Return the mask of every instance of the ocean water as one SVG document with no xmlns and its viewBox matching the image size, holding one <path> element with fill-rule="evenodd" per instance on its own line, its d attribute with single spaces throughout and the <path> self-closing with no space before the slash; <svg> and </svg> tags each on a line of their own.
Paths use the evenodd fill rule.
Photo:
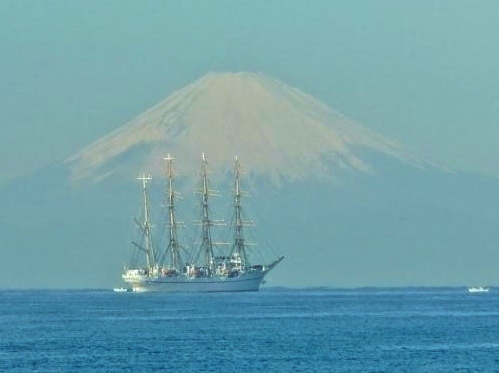
<svg viewBox="0 0 499 373">
<path fill-rule="evenodd" d="M 115 293 L 111 291 L 0 291 L 0 372 L 298 372 L 499 372 L 499 288 L 484 294 L 469 294 L 465 288 L 441 289 L 411 289 L 317 290 L 265 290 L 255 293 L 217 294 L 163 294 Z"/>
</svg>

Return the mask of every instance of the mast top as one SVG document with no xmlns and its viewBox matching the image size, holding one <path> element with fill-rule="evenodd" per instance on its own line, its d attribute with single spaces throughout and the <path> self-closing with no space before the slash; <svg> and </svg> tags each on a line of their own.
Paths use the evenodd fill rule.
<svg viewBox="0 0 499 373">
<path fill-rule="evenodd" d="M 235 157 L 234 168 L 234 174 L 236 179 L 236 183 L 239 183 L 240 175 L 245 173 L 241 171 L 241 165 L 237 156 Z"/>
<path fill-rule="evenodd" d="M 168 153 L 167 157 L 162 158 L 168 162 L 167 167 L 167 175 L 169 179 L 172 179 L 173 177 L 173 162 L 175 158 L 171 157 L 170 153 Z"/>
<path fill-rule="evenodd" d="M 150 175 L 148 175 L 142 174 L 141 176 L 137 178 L 137 180 L 142 181 L 143 185 L 144 190 L 146 187 L 147 182 L 153 179 L 152 178 Z"/>
</svg>

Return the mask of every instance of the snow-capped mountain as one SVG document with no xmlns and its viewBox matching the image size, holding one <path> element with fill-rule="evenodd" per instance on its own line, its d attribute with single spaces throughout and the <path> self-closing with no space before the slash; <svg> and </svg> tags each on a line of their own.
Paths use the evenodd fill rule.
<svg viewBox="0 0 499 373">
<path fill-rule="evenodd" d="M 197 175 L 199 161 L 202 151 L 207 151 L 213 172 L 224 174 L 231 166 L 234 156 L 240 157 L 249 172 L 268 177 L 275 182 L 299 180 L 312 177 L 323 179 L 334 178 L 342 174 L 351 172 L 368 173 L 375 171 L 370 161 L 363 156 L 364 150 L 392 157 L 411 165 L 421 167 L 428 163 L 410 152 L 401 145 L 358 124 L 304 92 L 261 74 L 243 72 L 239 73 L 210 73 L 184 88 L 173 93 L 167 98 L 109 134 L 86 147 L 68 159 L 73 179 L 99 180 L 113 174 L 126 172 L 129 176 L 145 171 L 158 175 L 162 174 L 162 159 L 168 153 L 175 155 L 184 174 L 192 176 Z"/>
</svg>

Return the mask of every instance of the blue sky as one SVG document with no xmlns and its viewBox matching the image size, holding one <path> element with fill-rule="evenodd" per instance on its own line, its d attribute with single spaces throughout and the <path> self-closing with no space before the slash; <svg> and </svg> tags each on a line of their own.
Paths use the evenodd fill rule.
<svg viewBox="0 0 499 373">
<path fill-rule="evenodd" d="M 115 129 L 171 93 L 211 71 L 259 71 L 309 93 L 353 119 L 447 166 L 460 170 L 499 176 L 499 2 L 493 0 L 353 1 L 164 1 L 52 1 L 40 2 L 3 0 L 0 4 L 0 183 L 65 158 L 91 142 Z"/>
</svg>

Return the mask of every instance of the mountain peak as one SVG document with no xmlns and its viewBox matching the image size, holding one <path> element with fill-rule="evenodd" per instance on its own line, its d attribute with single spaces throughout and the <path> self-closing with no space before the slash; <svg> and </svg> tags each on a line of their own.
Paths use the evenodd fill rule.
<svg viewBox="0 0 499 373">
<path fill-rule="evenodd" d="M 98 180 L 111 174 L 127 170 L 134 175 L 144 171 L 159 175 L 164 174 L 162 160 L 168 152 L 177 158 L 183 175 L 197 176 L 202 151 L 206 151 L 213 171 L 224 174 L 231 166 L 235 155 L 244 162 L 246 170 L 265 176 L 275 181 L 301 179 L 307 177 L 327 178 L 334 177 L 335 171 L 368 173 L 374 171 L 369 163 L 362 158 L 362 149 L 379 152 L 412 165 L 420 166 L 426 163 L 406 150 L 403 146 L 352 121 L 306 93 L 259 73 L 244 72 L 234 73 L 215 73 L 211 72 L 193 83 L 179 90 L 113 132 L 90 145 L 68 159 L 73 179 L 85 179 Z"/>
</svg>

